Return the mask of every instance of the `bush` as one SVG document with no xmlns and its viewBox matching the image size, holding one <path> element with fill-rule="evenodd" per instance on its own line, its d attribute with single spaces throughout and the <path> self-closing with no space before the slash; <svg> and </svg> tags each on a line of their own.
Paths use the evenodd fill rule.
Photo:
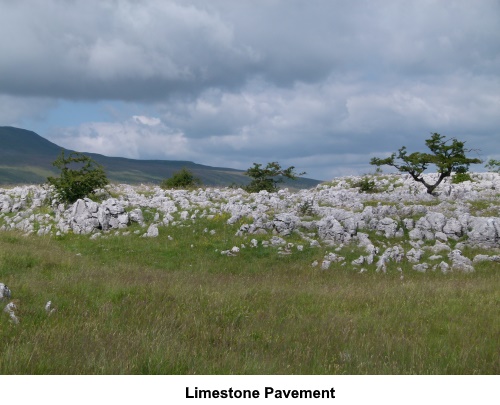
<svg viewBox="0 0 500 405">
<path fill-rule="evenodd" d="M 72 203 L 79 199 L 92 195 L 98 189 L 103 187 L 109 183 L 104 170 L 102 166 L 98 164 L 91 158 L 81 153 L 75 152 L 71 152 L 67 158 L 62 150 L 60 155 L 52 164 L 62 171 L 59 177 L 48 177 L 49 184 L 53 185 L 62 201 Z"/>
<path fill-rule="evenodd" d="M 370 177 L 363 177 L 362 179 L 354 184 L 354 187 L 359 187 L 361 192 L 371 193 L 376 191 L 376 185 L 374 180 L 369 178 Z"/>
<path fill-rule="evenodd" d="M 486 165 L 484 166 L 489 170 L 487 171 L 493 172 L 500 173 L 500 160 L 498 160 L 490 159 Z"/>
<path fill-rule="evenodd" d="M 182 168 L 181 170 L 176 172 L 169 178 L 161 182 L 160 187 L 164 189 L 173 189 L 171 188 L 180 189 L 185 188 L 185 189 L 197 187 L 203 185 L 200 179 L 194 176 L 192 172 L 186 168 Z"/>
<path fill-rule="evenodd" d="M 454 184 L 458 184 L 467 181 L 473 181 L 472 177 L 471 177 L 470 173 L 464 170 L 457 170 L 457 171 L 454 176 L 453 175 L 451 182 Z"/>
<path fill-rule="evenodd" d="M 282 169 L 279 163 L 275 162 L 269 162 L 265 168 L 262 168 L 262 164 L 254 163 L 254 166 L 248 169 L 244 174 L 253 178 L 249 185 L 245 186 L 245 190 L 250 193 L 256 193 L 264 190 L 270 192 L 276 192 L 278 189 L 278 184 L 283 182 L 285 178 L 288 178 L 294 180 L 299 176 L 306 174 L 305 172 L 297 173 L 293 170 L 296 168 L 292 166 L 286 169 Z"/>
</svg>

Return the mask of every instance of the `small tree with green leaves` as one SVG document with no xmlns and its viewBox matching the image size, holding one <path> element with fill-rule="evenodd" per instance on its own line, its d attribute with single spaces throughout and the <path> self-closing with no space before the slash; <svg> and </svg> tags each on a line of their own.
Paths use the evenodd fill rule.
<svg viewBox="0 0 500 405">
<path fill-rule="evenodd" d="M 276 192 L 278 189 L 278 184 L 282 183 L 285 178 L 295 180 L 300 176 L 307 174 L 304 172 L 296 174 L 294 165 L 284 170 L 278 162 L 269 162 L 266 167 L 262 168 L 262 164 L 254 163 L 254 166 L 248 169 L 244 174 L 254 179 L 245 188 L 246 191 L 250 193 L 259 192 L 263 190 L 270 192 Z"/>
<path fill-rule="evenodd" d="M 500 160 L 498 160 L 490 159 L 486 165 L 484 166 L 489 170 L 487 171 L 493 172 L 500 173 Z"/>
<path fill-rule="evenodd" d="M 171 188 L 180 189 L 187 189 L 196 187 L 201 186 L 202 182 L 199 178 L 195 177 L 191 171 L 185 168 L 180 169 L 182 170 L 176 172 L 169 178 L 161 182 L 160 186 L 164 189 L 173 189 Z"/>
<path fill-rule="evenodd" d="M 389 157 L 384 159 L 378 158 L 372 158 L 370 164 L 378 166 L 387 165 L 394 167 L 401 172 L 406 172 L 416 181 L 422 183 L 426 188 L 428 193 L 432 195 L 436 188 L 446 177 L 450 177 L 453 172 L 464 174 L 468 172 L 469 164 L 479 164 L 483 162 L 479 159 L 466 157 L 466 153 L 473 151 L 465 148 L 465 142 L 459 141 L 455 138 L 447 139 L 443 136 L 437 133 L 433 133 L 425 142 L 431 153 L 416 152 L 408 154 L 405 146 L 399 149 L 398 154 L 394 153 Z M 430 165 L 435 165 L 439 175 L 437 181 L 432 184 L 428 183 L 423 177 L 423 173 Z"/>
<path fill-rule="evenodd" d="M 72 203 L 81 198 L 94 194 L 95 190 L 103 187 L 109 183 L 105 173 L 104 168 L 89 157 L 81 153 L 76 152 L 72 152 L 66 157 L 63 149 L 60 155 L 53 163 L 53 166 L 57 167 L 61 172 L 59 177 L 48 177 L 49 184 L 53 185 L 62 201 Z"/>
</svg>

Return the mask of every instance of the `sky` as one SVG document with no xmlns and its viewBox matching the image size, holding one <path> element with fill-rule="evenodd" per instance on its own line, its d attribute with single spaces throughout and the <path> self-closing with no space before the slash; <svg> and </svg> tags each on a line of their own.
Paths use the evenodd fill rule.
<svg viewBox="0 0 500 405">
<path fill-rule="evenodd" d="M 67 149 L 140 159 L 189 160 L 206 165 L 246 169 L 256 163 L 278 162 L 284 167 L 293 166 L 308 177 L 327 180 L 340 176 L 374 172 L 368 161 L 373 157 L 384 157 L 404 146 L 410 151 L 426 151 L 425 141 L 434 132 L 466 142 L 472 157 L 500 159 L 500 0 L 161 0 L 0 0 L 0 123 L 32 130 Z M 483 170 L 479 165 L 470 169 Z"/>
</svg>

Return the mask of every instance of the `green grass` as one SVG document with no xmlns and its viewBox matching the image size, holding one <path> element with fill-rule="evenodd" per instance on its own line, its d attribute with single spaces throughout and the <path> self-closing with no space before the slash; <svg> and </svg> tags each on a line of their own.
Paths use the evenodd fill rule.
<svg viewBox="0 0 500 405">
<path fill-rule="evenodd" d="M 329 249 L 309 248 L 280 256 L 275 248 L 250 248 L 248 239 L 233 236 L 240 225 L 226 225 L 226 216 L 211 220 L 199 220 L 188 227 L 160 227 L 160 236 L 152 240 L 133 234 L 90 240 L 86 236 L 28 237 L 9 232 L 0 232 L 0 281 L 10 286 L 17 302 L 20 324 L 13 325 L 6 314 L 0 312 L 0 373 L 7 374 L 490 374 L 500 373 L 499 352 L 500 274 L 496 263 L 480 263 L 473 274 L 427 272 L 423 274 L 410 270 L 411 265 L 403 264 L 404 281 L 392 265 L 386 275 L 371 270 L 362 274 L 350 265 L 333 264 L 328 272 L 310 266 L 313 260 L 320 260 Z M 242 243 L 248 247 L 234 257 L 222 256 L 220 251 Z M 339 253 L 350 260 L 359 256 L 357 248 L 347 246 Z M 59 310 L 48 317 L 43 307 L 49 299 Z M 204 228 L 216 230 L 215 235 L 203 232 Z"/>
</svg>

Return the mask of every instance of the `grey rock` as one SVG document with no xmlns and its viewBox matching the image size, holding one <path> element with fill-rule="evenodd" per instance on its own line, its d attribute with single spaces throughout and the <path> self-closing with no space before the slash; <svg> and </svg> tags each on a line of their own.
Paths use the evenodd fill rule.
<svg viewBox="0 0 500 405">
<path fill-rule="evenodd" d="M 449 272 L 450 271 L 450 267 L 447 262 L 441 261 L 438 266 L 443 274 L 445 274 Z"/>
<path fill-rule="evenodd" d="M 409 233 L 410 240 L 411 239 L 416 240 L 420 240 L 424 239 L 424 235 L 420 229 L 416 228 L 413 228 Z"/>
<path fill-rule="evenodd" d="M 286 245 L 286 241 L 282 238 L 277 236 L 273 236 L 269 241 L 272 246 L 281 246 Z"/>
<path fill-rule="evenodd" d="M 418 263 L 420 260 L 424 252 L 420 249 L 411 248 L 406 254 L 406 256 L 409 262 L 412 263 Z"/>
<path fill-rule="evenodd" d="M 142 226 L 144 223 L 144 218 L 142 210 L 140 208 L 136 208 L 129 212 L 129 217 L 131 222 L 135 222 Z"/>
<path fill-rule="evenodd" d="M 463 234 L 463 228 L 462 224 L 458 219 L 454 218 L 449 218 L 443 228 L 443 233 L 444 233 L 449 237 L 461 237 Z"/>
<path fill-rule="evenodd" d="M 429 267 L 430 266 L 426 263 L 420 263 L 422 264 L 417 264 L 412 266 L 414 270 L 425 273 Z"/>
<path fill-rule="evenodd" d="M 435 246 L 429 246 L 425 247 L 425 250 L 431 251 L 431 252 L 436 254 L 443 251 L 447 251 L 450 252 L 451 250 L 451 248 L 446 244 L 437 240 L 436 241 L 434 245 Z"/>
<path fill-rule="evenodd" d="M 290 235 L 300 222 L 300 218 L 296 216 L 289 213 L 284 213 L 282 214 L 277 214 L 273 220 L 272 223 L 273 228 L 278 232 L 278 234 L 283 236 Z"/>
<path fill-rule="evenodd" d="M 143 235 L 146 237 L 158 237 L 159 233 L 159 232 L 158 228 L 156 224 L 151 224 L 148 228 L 147 232 Z"/>
<path fill-rule="evenodd" d="M 413 229 L 415 225 L 415 221 L 411 218 L 404 218 L 402 221 L 404 225 L 404 226 L 407 230 L 411 230 Z"/>
<path fill-rule="evenodd" d="M 435 212 L 428 212 L 425 217 L 430 226 L 430 229 L 436 232 L 442 232 L 444 227 L 446 224 L 446 218 L 443 213 Z"/>
<path fill-rule="evenodd" d="M 121 214 L 117 216 L 117 219 L 119 223 L 119 228 L 121 228 L 126 227 L 129 223 L 129 214 L 125 212 L 126 213 Z"/>
<path fill-rule="evenodd" d="M 5 299 L 3 298 L 10 299 L 11 297 L 11 291 L 8 286 L 2 283 L 0 283 L 0 299 Z"/>
<path fill-rule="evenodd" d="M 460 250 L 456 249 L 447 254 L 452 263 L 451 268 L 452 271 L 459 271 L 467 273 L 474 272 L 474 268 L 471 260 L 464 256 Z"/>
<path fill-rule="evenodd" d="M 331 261 L 327 260 L 323 260 L 321 265 L 321 269 L 323 270 L 327 270 L 329 269 L 331 265 Z"/>
<path fill-rule="evenodd" d="M 364 256 L 360 256 L 359 258 L 352 261 L 351 263 L 354 265 L 362 265 L 365 261 L 365 260 Z"/>
<path fill-rule="evenodd" d="M 391 238 L 395 237 L 398 226 L 397 222 L 393 219 L 388 217 L 385 217 L 379 221 L 377 225 L 376 230 L 382 233 L 383 233 L 386 238 Z"/>
<path fill-rule="evenodd" d="M 436 240 L 437 239 L 444 242 L 448 241 L 448 237 L 447 236 L 444 232 L 439 232 L 439 231 L 435 233 Z"/>
<path fill-rule="evenodd" d="M 345 231 L 342 225 L 334 218 L 329 216 L 322 219 L 317 223 L 318 227 L 318 234 L 321 239 L 326 240 L 331 240 L 338 243 L 344 243 L 350 241 L 351 235 Z"/>
<path fill-rule="evenodd" d="M 469 229 L 467 233 L 468 238 L 470 242 L 475 243 L 498 245 L 499 241 L 499 235 L 497 229 L 496 223 L 497 219 L 493 218 L 474 217 L 470 217 L 468 224 Z"/>
<path fill-rule="evenodd" d="M 496 262 L 500 263 L 500 255 L 489 255 L 477 254 L 473 259 L 473 264 L 485 261 Z"/>
</svg>

